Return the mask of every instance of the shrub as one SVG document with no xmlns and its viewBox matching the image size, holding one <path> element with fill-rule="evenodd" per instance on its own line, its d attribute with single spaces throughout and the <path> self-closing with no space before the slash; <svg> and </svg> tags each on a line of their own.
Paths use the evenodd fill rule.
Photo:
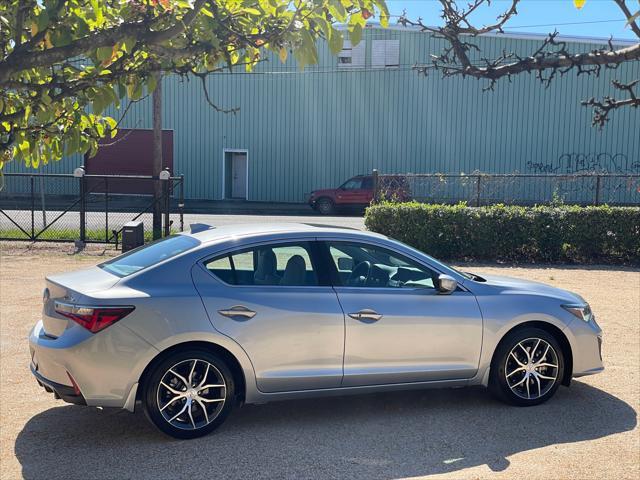
<svg viewBox="0 0 640 480">
<path fill-rule="evenodd" d="M 626 207 L 592 206 L 586 207 L 562 205 L 529 207 L 497 205 L 481 207 L 469 207 L 465 204 L 451 205 L 385 202 L 368 208 L 365 217 L 365 224 L 368 229 L 397 239 L 439 258 L 450 259 L 501 260 L 537 262 L 570 262 L 583 263 L 606 262 L 640 264 L 640 207 Z"/>
</svg>

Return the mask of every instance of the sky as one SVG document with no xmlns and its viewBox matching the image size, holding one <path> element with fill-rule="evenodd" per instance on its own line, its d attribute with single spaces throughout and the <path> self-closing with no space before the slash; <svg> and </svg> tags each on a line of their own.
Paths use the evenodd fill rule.
<svg viewBox="0 0 640 480">
<path fill-rule="evenodd" d="M 612 0 L 586 0 L 585 6 L 580 10 L 576 9 L 572 0 L 522 0 L 518 10 L 518 15 L 512 18 L 505 27 L 505 31 L 547 34 L 557 29 L 562 35 L 610 38 L 612 36 L 617 39 L 637 40 L 632 31 L 625 25 L 626 21 L 623 14 Z M 408 17 L 414 19 L 422 17 L 425 23 L 431 25 L 440 24 L 440 3 L 436 0 L 387 0 L 391 15 L 400 15 L 405 9 Z M 490 7 L 482 7 L 475 17 L 479 25 L 495 21 L 496 16 L 510 6 L 511 0 L 493 0 Z M 640 8 L 639 0 L 627 0 L 627 5 L 634 12 Z M 459 5 L 466 5 L 466 0 L 459 0 Z M 392 18 L 392 22 L 398 19 Z"/>
</svg>

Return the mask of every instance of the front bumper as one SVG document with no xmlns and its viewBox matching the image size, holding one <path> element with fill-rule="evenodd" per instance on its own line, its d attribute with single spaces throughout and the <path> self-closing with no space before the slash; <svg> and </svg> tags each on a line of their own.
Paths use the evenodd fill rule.
<svg viewBox="0 0 640 480">
<path fill-rule="evenodd" d="M 68 403 L 79 405 L 87 405 L 86 401 L 82 394 L 74 389 L 73 387 L 57 383 L 47 379 L 36 371 L 37 367 L 32 364 L 31 367 L 31 371 L 39 385 L 44 388 L 48 392 L 54 394 L 54 398 L 63 400 Z"/>
<path fill-rule="evenodd" d="M 565 333 L 569 339 L 573 355 L 573 377 L 578 377 L 600 373 L 604 370 L 604 367 L 602 354 L 603 342 L 602 330 L 596 322 L 595 318 L 588 322 L 578 319 L 573 320 L 568 326 Z"/>
</svg>

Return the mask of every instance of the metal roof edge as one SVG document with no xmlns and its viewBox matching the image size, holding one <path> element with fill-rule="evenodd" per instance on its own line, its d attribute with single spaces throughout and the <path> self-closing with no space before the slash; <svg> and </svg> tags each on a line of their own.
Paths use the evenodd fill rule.
<svg viewBox="0 0 640 480">
<path fill-rule="evenodd" d="M 547 38 L 549 34 L 545 34 L 529 32 L 515 32 L 507 30 L 504 33 L 490 32 L 479 36 L 531 40 L 537 40 L 542 41 Z M 608 45 L 610 39 L 601 37 L 579 36 L 564 35 L 559 34 L 557 39 L 565 42 L 587 44 L 597 44 Z M 366 29 L 374 29 L 398 31 L 403 31 L 415 33 L 420 33 L 420 27 L 414 26 L 404 26 L 397 24 L 386 27 L 382 27 L 378 22 L 371 22 L 366 25 Z M 611 38 L 612 44 L 622 46 L 631 46 L 640 42 L 628 39 Z M 348 25 L 341 24 L 336 27 L 341 30 L 345 30 Z"/>
</svg>

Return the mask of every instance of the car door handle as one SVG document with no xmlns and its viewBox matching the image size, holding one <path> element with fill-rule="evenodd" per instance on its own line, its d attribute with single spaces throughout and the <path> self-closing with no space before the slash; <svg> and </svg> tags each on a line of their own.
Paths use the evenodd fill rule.
<svg viewBox="0 0 640 480">
<path fill-rule="evenodd" d="M 379 320 L 384 316 L 371 309 L 364 309 L 357 312 L 348 314 L 351 318 L 362 321 L 377 321 Z"/>
<path fill-rule="evenodd" d="M 251 310 L 244 306 L 240 305 L 235 305 L 228 309 L 224 309 L 218 310 L 218 313 L 224 316 L 231 318 L 238 317 L 242 317 L 246 319 L 252 319 L 256 314 L 256 312 Z"/>
</svg>

